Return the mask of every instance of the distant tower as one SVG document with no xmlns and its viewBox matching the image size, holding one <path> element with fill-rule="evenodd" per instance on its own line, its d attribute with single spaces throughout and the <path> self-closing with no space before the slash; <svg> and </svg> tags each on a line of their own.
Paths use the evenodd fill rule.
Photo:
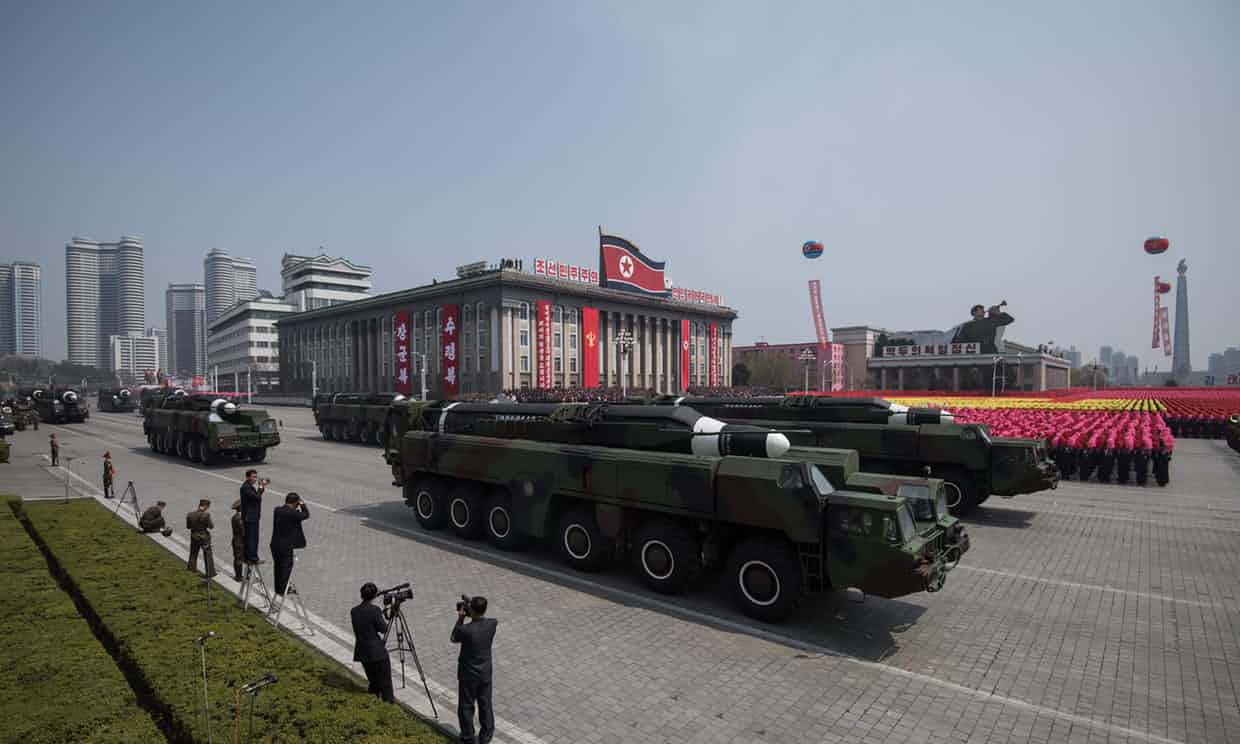
<svg viewBox="0 0 1240 744">
<path fill-rule="evenodd" d="M 1176 303 L 1175 314 L 1174 341 L 1172 365 L 1172 376 L 1177 382 L 1184 383 L 1192 372 L 1190 352 L 1189 325 L 1188 294 L 1186 274 L 1187 270 L 1187 264 L 1185 259 L 1181 259 L 1177 267 Z"/>
</svg>

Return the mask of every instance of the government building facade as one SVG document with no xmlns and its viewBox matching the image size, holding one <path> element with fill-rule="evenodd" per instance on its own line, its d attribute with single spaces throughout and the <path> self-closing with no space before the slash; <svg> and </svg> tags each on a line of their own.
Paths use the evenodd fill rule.
<svg viewBox="0 0 1240 744">
<path fill-rule="evenodd" d="M 683 291 L 666 298 L 601 287 L 588 271 L 548 271 L 541 259 L 536 273 L 524 269 L 521 261 L 505 260 L 498 265 L 474 264 L 458 269 L 458 278 L 286 316 L 278 321 L 280 379 L 285 394 L 344 392 L 398 392 L 421 397 L 424 370 L 426 393 L 431 399 L 473 394 L 495 394 L 505 390 L 616 387 L 672 393 L 694 386 L 731 385 L 732 325 L 738 314 L 711 295 Z"/>
</svg>

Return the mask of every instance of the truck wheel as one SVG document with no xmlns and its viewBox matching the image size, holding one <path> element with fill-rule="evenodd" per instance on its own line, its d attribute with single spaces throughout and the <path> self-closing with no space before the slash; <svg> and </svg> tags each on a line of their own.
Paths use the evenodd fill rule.
<svg viewBox="0 0 1240 744">
<path fill-rule="evenodd" d="M 412 500 L 407 494 L 406 502 L 413 507 L 416 519 L 423 528 L 429 530 L 437 530 L 442 528 L 446 522 L 446 512 L 443 482 L 433 478 L 421 478 L 412 485 Z"/>
<path fill-rule="evenodd" d="M 960 516 L 970 513 L 978 504 L 979 495 L 974 479 L 970 475 L 957 471 L 951 471 L 943 475 L 945 482 L 949 512 L 954 516 Z"/>
<path fill-rule="evenodd" d="M 639 576 L 651 589 L 664 594 L 678 594 L 683 592 L 702 567 L 700 548 L 690 533 L 676 523 L 662 519 L 655 519 L 644 524 L 636 531 L 632 547 L 632 556 L 635 569 Z"/>
<path fill-rule="evenodd" d="M 447 515 L 454 533 L 465 539 L 476 539 L 482 537 L 484 526 L 484 510 L 479 487 L 473 483 L 462 481 L 453 486 L 448 495 Z"/>
<path fill-rule="evenodd" d="M 802 577 L 800 564 L 790 545 L 770 538 L 759 537 L 746 539 L 734 548 L 728 560 L 727 572 L 733 596 L 739 608 L 745 615 L 766 622 L 777 622 L 789 616 L 797 605 L 802 589 Z"/>
<path fill-rule="evenodd" d="M 500 549 L 513 551 L 521 549 L 525 543 L 525 536 L 517 530 L 512 517 L 511 495 L 503 488 L 496 487 L 491 489 L 490 496 L 486 501 L 485 510 L 485 533 L 488 540 L 491 544 Z"/>
<path fill-rule="evenodd" d="M 148 432 L 146 436 L 150 449 L 154 452 L 158 452 L 158 449 L 156 441 L 156 436 L 154 432 Z"/>
<path fill-rule="evenodd" d="M 319 426 L 320 433 L 322 437 L 326 441 L 330 441 L 331 439 L 329 426 L 324 424 Z"/>
<path fill-rule="evenodd" d="M 200 448 L 200 462 L 205 466 L 209 467 L 219 462 L 219 458 L 218 454 L 212 451 L 206 441 L 202 441 Z"/>
<path fill-rule="evenodd" d="M 561 518 L 555 535 L 557 549 L 567 565 L 584 572 L 596 572 L 605 567 L 614 550 L 613 543 L 601 533 L 597 525 L 592 509 L 576 508 L 565 513 Z"/>
<path fill-rule="evenodd" d="M 174 438 L 175 455 L 183 459 L 189 459 L 188 457 L 186 435 L 178 433 Z"/>
<path fill-rule="evenodd" d="M 200 456 L 198 450 L 198 440 L 195 438 L 190 438 L 186 444 L 186 456 L 189 461 L 194 462 L 200 462 Z"/>
<path fill-rule="evenodd" d="M 252 463 L 261 463 L 265 461 L 267 454 L 267 447 L 261 447 L 252 451 L 249 458 Z"/>
<path fill-rule="evenodd" d="M 354 427 L 354 438 L 357 443 L 361 444 L 365 444 L 369 441 L 368 430 L 366 426 L 359 424 Z"/>
</svg>

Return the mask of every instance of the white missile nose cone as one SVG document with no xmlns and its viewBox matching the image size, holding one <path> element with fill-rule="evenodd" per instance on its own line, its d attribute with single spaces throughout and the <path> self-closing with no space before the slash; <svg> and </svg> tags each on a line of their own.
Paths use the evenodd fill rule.
<svg viewBox="0 0 1240 744">
<path fill-rule="evenodd" d="M 768 458 L 776 458 L 781 457 L 789 451 L 791 445 L 788 439 L 784 434 L 778 433 L 771 433 L 766 436 L 765 450 Z"/>
</svg>

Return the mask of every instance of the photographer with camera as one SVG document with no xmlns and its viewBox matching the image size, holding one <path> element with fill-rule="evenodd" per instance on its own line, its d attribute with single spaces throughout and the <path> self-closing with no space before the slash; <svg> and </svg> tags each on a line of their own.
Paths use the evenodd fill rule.
<svg viewBox="0 0 1240 744">
<path fill-rule="evenodd" d="M 297 493 L 291 492 L 285 496 L 285 504 L 274 509 L 272 535 L 270 546 L 274 564 L 274 590 L 279 595 L 284 595 L 294 564 L 294 550 L 307 547 L 302 526 L 302 522 L 309 518 L 308 509 Z"/>
<path fill-rule="evenodd" d="M 261 516 L 262 496 L 270 479 L 259 479 L 256 469 L 248 469 L 245 475 L 245 480 L 240 489 L 241 512 L 244 529 L 245 548 L 244 553 L 245 562 L 252 565 L 262 563 L 258 553 L 259 527 Z"/>
<path fill-rule="evenodd" d="M 386 702 L 394 702 L 390 660 L 385 641 L 388 628 L 383 611 L 372 603 L 378 593 L 377 585 L 368 581 L 361 587 L 360 594 L 363 602 L 351 609 L 351 621 L 356 640 L 353 660 L 362 663 L 368 682 L 368 692 L 376 695 Z"/>
<path fill-rule="evenodd" d="M 458 661 L 458 718 L 462 744 L 486 744 L 491 741 L 494 730 L 494 718 L 492 700 L 492 647 L 497 625 L 496 619 L 483 617 L 487 610 L 487 600 L 483 597 L 469 597 L 462 594 L 462 601 L 456 603 L 458 619 L 452 631 L 451 641 L 461 645 Z M 479 728 L 478 739 L 474 738 L 474 716 L 475 704 L 478 710 Z M 464 623 L 468 615 L 470 623 Z"/>
</svg>

